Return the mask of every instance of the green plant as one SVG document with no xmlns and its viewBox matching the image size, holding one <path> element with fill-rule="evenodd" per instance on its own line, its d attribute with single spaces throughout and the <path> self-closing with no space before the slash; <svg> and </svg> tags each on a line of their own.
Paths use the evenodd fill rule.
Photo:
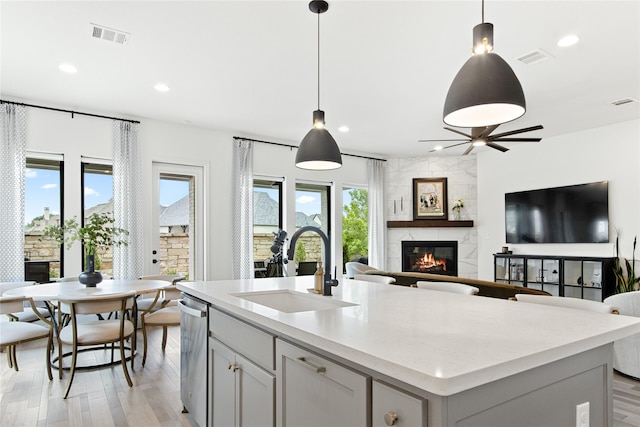
<svg viewBox="0 0 640 427">
<path fill-rule="evenodd" d="M 635 265 L 635 254 L 637 239 L 637 235 L 634 239 L 633 244 L 632 259 L 631 261 L 625 258 L 621 258 L 619 255 L 619 238 L 617 235 L 616 240 L 616 257 L 614 261 L 614 272 L 616 279 L 616 286 L 619 293 L 628 292 L 637 290 L 638 284 L 640 284 L 640 276 L 636 278 Z"/>
<path fill-rule="evenodd" d="M 306 259 L 306 251 L 304 246 L 300 240 L 296 245 L 295 254 L 295 262 L 298 264 L 305 261 Z"/>
<path fill-rule="evenodd" d="M 343 215 L 342 219 L 343 231 L 342 237 L 343 245 L 343 264 L 357 257 L 368 255 L 368 192 L 364 189 L 351 189 L 349 193 L 351 200 L 349 204 L 343 207 Z"/>
<path fill-rule="evenodd" d="M 129 245 L 126 239 L 129 234 L 127 230 L 113 226 L 113 217 L 108 213 L 104 213 L 100 214 L 94 213 L 86 219 L 84 226 L 80 226 L 75 217 L 66 221 L 61 225 L 52 225 L 45 227 L 43 236 L 55 239 L 60 244 L 66 244 L 67 249 L 71 248 L 76 241 L 80 241 L 84 247 L 85 254 L 90 255 L 96 255 L 97 249 L 102 248 L 106 249 L 112 246 Z"/>
</svg>

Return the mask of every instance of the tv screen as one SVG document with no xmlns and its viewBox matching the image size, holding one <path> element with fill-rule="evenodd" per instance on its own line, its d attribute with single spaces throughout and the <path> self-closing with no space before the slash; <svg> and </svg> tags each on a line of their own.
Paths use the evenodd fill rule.
<svg viewBox="0 0 640 427">
<path fill-rule="evenodd" d="M 605 243 L 609 242 L 608 223 L 608 181 L 511 193 L 505 194 L 505 217 L 506 243 Z"/>
</svg>

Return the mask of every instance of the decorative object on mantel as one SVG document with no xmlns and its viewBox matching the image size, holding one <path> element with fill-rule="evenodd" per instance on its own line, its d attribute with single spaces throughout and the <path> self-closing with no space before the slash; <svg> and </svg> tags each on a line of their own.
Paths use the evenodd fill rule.
<svg viewBox="0 0 640 427">
<path fill-rule="evenodd" d="M 447 205 L 447 177 L 439 178 L 413 178 L 413 216 L 414 220 L 447 220 L 448 216 Z"/>
<path fill-rule="evenodd" d="M 80 226 L 75 217 L 66 221 L 61 225 L 52 225 L 44 228 L 44 236 L 53 238 L 60 244 L 67 243 L 67 249 L 71 248 L 75 241 L 80 241 L 83 245 L 86 257 L 86 270 L 78 276 L 79 282 L 84 284 L 88 287 L 94 287 L 103 280 L 100 272 L 95 271 L 95 262 L 98 248 L 106 249 L 112 246 L 128 245 L 126 238 L 130 232 L 121 228 L 113 227 L 114 218 L 108 213 L 104 213 L 100 214 L 94 213 L 85 220 L 85 226 Z"/>
<path fill-rule="evenodd" d="M 453 206 L 452 210 L 454 213 L 454 220 L 458 221 L 462 220 L 462 216 L 461 211 L 464 206 L 464 201 L 461 199 L 456 199 Z"/>
</svg>

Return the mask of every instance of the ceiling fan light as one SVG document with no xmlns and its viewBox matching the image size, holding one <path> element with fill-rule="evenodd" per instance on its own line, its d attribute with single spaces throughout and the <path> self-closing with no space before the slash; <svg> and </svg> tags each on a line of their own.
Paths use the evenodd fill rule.
<svg viewBox="0 0 640 427">
<path fill-rule="evenodd" d="M 472 145 L 476 147 L 482 146 L 486 145 L 487 141 L 483 139 L 480 139 L 473 141 Z"/>
<path fill-rule="evenodd" d="M 494 53 L 474 55 L 467 60 L 455 77 L 449 89 L 445 102 L 443 113 L 443 119 L 446 124 L 458 127 L 474 127 L 489 126 L 509 122 L 522 116 L 526 111 L 526 103 L 521 84 L 510 67 L 501 57 Z"/>
<path fill-rule="evenodd" d="M 302 169 L 317 170 L 328 170 L 340 168 L 342 164 L 341 154 L 337 144 L 329 132 L 325 129 L 312 128 L 303 139 L 296 154 L 295 162 L 297 167 Z"/>
</svg>

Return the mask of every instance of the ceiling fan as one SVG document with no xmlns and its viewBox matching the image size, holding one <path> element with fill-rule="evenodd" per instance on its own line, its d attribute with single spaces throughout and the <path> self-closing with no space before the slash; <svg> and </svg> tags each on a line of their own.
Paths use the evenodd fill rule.
<svg viewBox="0 0 640 427">
<path fill-rule="evenodd" d="M 474 127 L 471 131 L 471 135 L 449 127 L 443 127 L 445 129 L 466 137 L 466 139 L 449 139 L 427 140 L 419 140 L 419 142 L 459 142 L 445 147 L 437 147 L 429 151 L 432 152 L 454 147 L 465 144 L 469 144 L 469 146 L 462 155 L 466 155 L 470 153 L 475 146 L 479 146 L 486 145 L 497 150 L 504 152 L 510 150 L 496 143 L 496 141 L 501 142 L 517 141 L 520 142 L 539 142 L 543 138 L 509 138 L 509 136 L 531 131 L 543 129 L 543 125 L 539 125 L 515 130 L 492 135 L 491 134 L 500 124 L 484 127 Z"/>
</svg>

